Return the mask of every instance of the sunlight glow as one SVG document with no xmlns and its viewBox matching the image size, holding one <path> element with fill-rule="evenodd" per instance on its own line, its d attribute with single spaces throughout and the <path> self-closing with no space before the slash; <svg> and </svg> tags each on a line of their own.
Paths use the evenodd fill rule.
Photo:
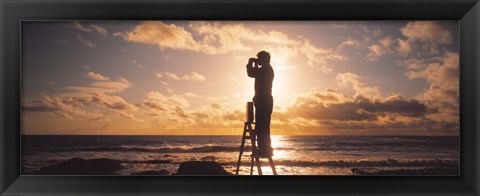
<svg viewBox="0 0 480 196">
<path fill-rule="evenodd" d="M 272 86 L 272 96 L 274 97 L 274 101 L 275 105 L 278 105 L 283 107 L 287 105 L 288 103 L 288 98 L 291 93 L 291 84 L 295 81 L 290 81 L 289 78 L 290 73 L 295 67 L 296 66 L 288 65 L 287 63 L 287 59 L 283 57 L 277 57 L 272 59 L 272 66 L 275 72 L 275 75 Z"/>
<path fill-rule="evenodd" d="M 287 142 L 285 140 L 285 136 L 275 135 L 276 136 L 271 136 L 271 142 L 272 147 L 274 150 L 274 157 L 275 159 L 279 159 L 286 158 L 287 152 L 283 150 L 278 150 L 278 148 L 281 148 L 287 146 Z"/>
</svg>

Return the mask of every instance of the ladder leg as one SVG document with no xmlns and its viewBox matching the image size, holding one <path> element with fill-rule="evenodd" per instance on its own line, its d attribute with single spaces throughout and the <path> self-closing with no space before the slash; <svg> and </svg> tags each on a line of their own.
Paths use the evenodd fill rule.
<svg viewBox="0 0 480 196">
<path fill-rule="evenodd" d="M 238 175 L 241 162 L 241 158 L 244 150 L 244 148 L 246 133 L 247 125 L 244 126 L 244 131 L 242 137 L 242 141 L 241 143 L 239 156 L 237 164 L 236 173 L 235 175 Z"/>
<path fill-rule="evenodd" d="M 250 175 L 253 175 L 253 168 L 254 162 L 254 158 L 252 155 L 251 159 L 250 170 Z"/>
<path fill-rule="evenodd" d="M 273 175 L 277 175 L 276 169 L 273 161 L 272 157 L 267 158 L 269 159 L 270 167 L 271 165 Z"/>
<path fill-rule="evenodd" d="M 259 175 L 263 175 L 262 171 L 261 166 L 260 160 L 258 156 L 255 157 L 258 173 Z"/>
<path fill-rule="evenodd" d="M 256 143 L 257 141 L 257 136 L 256 131 L 253 130 L 251 126 L 250 124 L 248 127 L 250 131 L 251 129 L 250 135 L 252 146 L 252 155 L 254 158 L 256 163 L 258 175 L 263 175 L 261 167 L 260 159 L 257 152 L 257 147 Z"/>
</svg>

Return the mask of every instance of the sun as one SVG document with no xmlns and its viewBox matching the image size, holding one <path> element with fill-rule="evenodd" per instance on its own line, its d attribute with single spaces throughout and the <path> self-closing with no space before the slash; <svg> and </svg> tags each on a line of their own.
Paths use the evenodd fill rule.
<svg viewBox="0 0 480 196">
<path fill-rule="evenodd" d="M 290 98 L 292 95 L 292 88 L 291 88 L 294 81 L 291 80 L 291 76 L 290 72 L 293 70 L 294 66 L 288 65 L 286 63 L 286 59 L 280 58 L 273 61 L 272 62 L 272 66 L 275 72 L 275 75 L 272 86 L 272 95 L 274 98 L 275 105 L 284 106 L 288 105 L 289 104 Z"/>
</svg>

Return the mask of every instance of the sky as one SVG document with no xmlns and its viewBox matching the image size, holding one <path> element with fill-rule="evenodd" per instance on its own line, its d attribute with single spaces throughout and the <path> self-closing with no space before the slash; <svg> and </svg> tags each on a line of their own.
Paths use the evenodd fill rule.
<svg viewBox="0 0 480 196">
<path fill-rule="evenodd" d="M 271 134 L 286 135 L 459 135 L 459 21 L 49 21 L 22 21 L 22 126 L 22 134 L 77 135 L 90 134 L 113 135 L 241 135 L 245 119 L 245 105 L 254 95 L 254 79 L 247 76 L 245 64 L 261 50 L 271 53 L 271 64 L 275 73 L 273 84 L 274 107 L 271 124 Z"/>
</svg>

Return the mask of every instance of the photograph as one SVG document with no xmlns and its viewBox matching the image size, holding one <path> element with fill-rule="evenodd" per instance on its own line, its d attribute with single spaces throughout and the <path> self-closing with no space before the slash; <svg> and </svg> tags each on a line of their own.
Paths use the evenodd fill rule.
<svg viewBox="0 0 480 196">
<path fill-rule="evenodd" d="M 24 175 L 193 176 L 280 175 L 309 176 L 460 176 L 460 20 L 381 20 L 331 21 L 325 20 L 293 21 L 243 20 L 76 20 L 30 21 L 21 21 L 20 80 L 20 174 Z"/>
</svg>

